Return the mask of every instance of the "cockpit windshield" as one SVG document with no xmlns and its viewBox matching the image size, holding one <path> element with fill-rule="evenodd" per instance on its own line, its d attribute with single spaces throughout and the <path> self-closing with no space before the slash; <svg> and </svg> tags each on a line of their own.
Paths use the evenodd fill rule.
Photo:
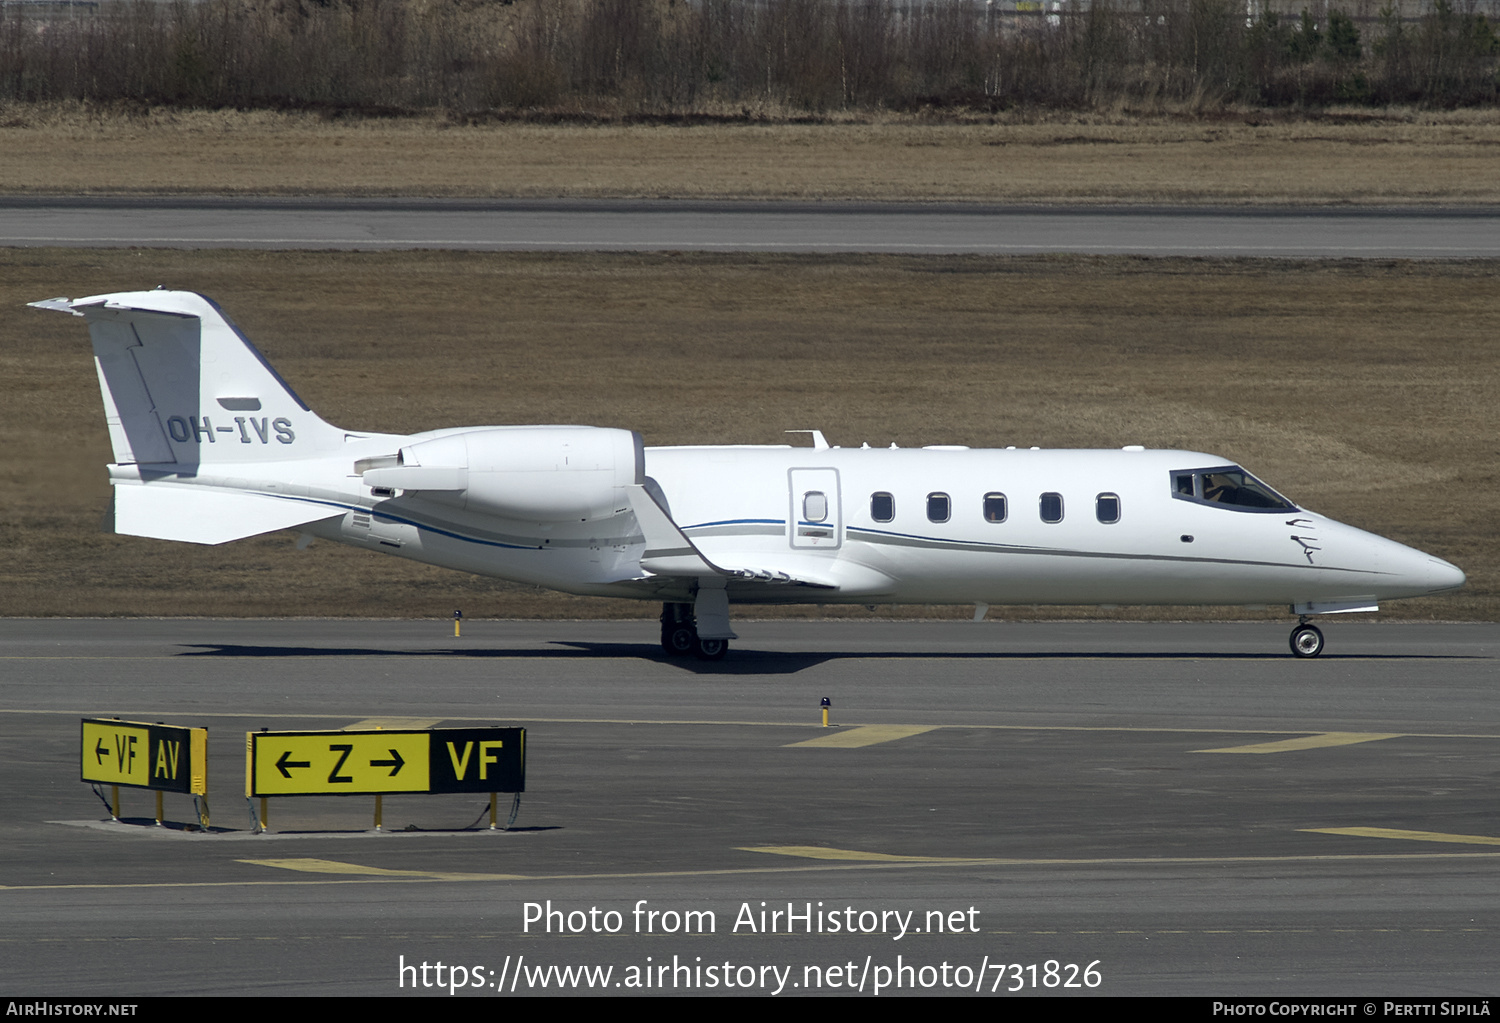
<svg viewBox="0 0 1500 1023">
<path fill-rule="evenodd" d="M 1276 512 L 1296 510 L 1296 506 L 1237 465 L 1210 468 L 1174 471 L 1171 475 L 1173 496 L 1178 499 L 1219 506 L 1240 511 L 1267 511 Z"/>
</svg>

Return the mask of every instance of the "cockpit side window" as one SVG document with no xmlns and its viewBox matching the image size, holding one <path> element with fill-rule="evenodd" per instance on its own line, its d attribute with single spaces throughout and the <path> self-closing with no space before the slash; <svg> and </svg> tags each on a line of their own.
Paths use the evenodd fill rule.
<svg viewBox="0 0 1500 1023">
<path fill-rule="evenodd" d="M 1261 512 L 1280 512 L 1296 510 L 1296 506 L 1237 465 L 1177 471 L 1171 473 L 1172 497 L 1179 499 L 1240 511 Z"/>
</svg>

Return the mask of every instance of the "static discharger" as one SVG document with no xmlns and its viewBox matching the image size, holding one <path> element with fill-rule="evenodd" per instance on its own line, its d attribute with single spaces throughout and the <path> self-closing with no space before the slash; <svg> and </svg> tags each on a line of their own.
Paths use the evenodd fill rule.
<svg viewBox="0 0 1500 1023">
<path fill-rule="evenodd" d="M 525 786 L 525 728 L 378 729 L 299 732 L 247 732 L 246 737 L 246 799 L 260 798 L 259 829 L 265 831 L 268 823 L 268 796 L 375 795 L 374 829 L 383 829 L 383 794 L 490 793 L 491 830 L 496 828 L 496 799 L 499 792 L 522 793 Z"/>
<path fill-rule="evenodd" d="M 108 719 L 81 719 L 80 777 L 83 782 L 111 785 L 111 817 L 118 822 L 120 816 L 120 786 L 155 791 L 155 823 L 161 827 L 164 821 L 163 792 L 177 792 L 196 796 L 199 824 L 206 830 L 209 826 L 206 767 L 207 728 L 195 728 Z"/>
</svg>

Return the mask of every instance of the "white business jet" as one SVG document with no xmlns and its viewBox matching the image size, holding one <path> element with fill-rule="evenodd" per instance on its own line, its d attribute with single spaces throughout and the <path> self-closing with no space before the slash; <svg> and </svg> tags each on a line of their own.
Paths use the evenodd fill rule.
<svg viewBox="0 0 1500 1023">
<path fill-rule="evenodd" d="M 974 603 L 978 619 L 990 604 L 1289 605 L 1299 619 L 1290 644 L 1297 657 L 1317 657 L 1325 642 L 1311 615 L 1375 610 L 1380 600 L 1440 593 L 1462 586 L 1465 574 L 1443 560 L 1298 507 L 1240 467 L 1214 455 L 1178 450 L 1017 450 L 837 448 L 811 430 L 813 446 L 709 446 L 647 448 L 633 431 L 582 426 L 498 426 L 445 429 L 405 436 L 347 432 L 316 417 L 215 303 L 196 293 L 155 290 L 32 303 L 83 317 L 89 324 L 112 446 L 113 526 L 116 533 L 213 545 L 286 528 L 431 564 L 575 593 L 662 601 L 662 645 L 669 654 L 719 659 L 729 647 L 731 603 Z"/>
</svg>

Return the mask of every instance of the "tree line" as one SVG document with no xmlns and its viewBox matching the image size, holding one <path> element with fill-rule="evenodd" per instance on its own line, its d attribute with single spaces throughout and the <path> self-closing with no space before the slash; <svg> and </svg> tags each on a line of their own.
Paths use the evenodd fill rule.
<svg viewBox="0 0 1500 1023">
<path fill-rule="evenodd" d="M 1453 106 L 1493 104 L 1500 93 L 1500 41 L 1490 20 L 1467 0 L 1433 0 L 1405 16 L 1395 0 L 1360 16 L 1322 0 L 1281 10 L 1240 0 L 1034 0 L 402 0 L 106 0 L 91 12 L 40 14 L 37 8 L 0 5 L 0 99 L 21 102 L 147 103 L 205 108 L 275 108 L 587 117 L 822 115 L 838 111 L 1153 108 L 1174 104 L 1206 109 L 1229 104 L 1317 107 L 1335 104 Z"/>
</svg>

